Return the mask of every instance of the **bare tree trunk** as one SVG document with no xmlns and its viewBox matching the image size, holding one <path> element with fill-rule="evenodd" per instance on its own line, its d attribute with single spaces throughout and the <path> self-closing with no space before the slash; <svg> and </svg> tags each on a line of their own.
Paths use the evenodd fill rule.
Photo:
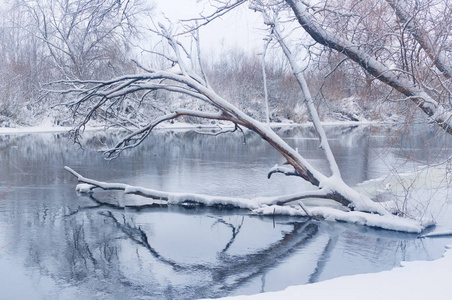
<svg viewBox="0 0 452 300">
<path fill-rule="evenodd" d="M 409 15 L 407 4 L 405 0 L 386 0 L 390 6 L 394 9 L 401 23 L 408 28 L 410 33 L 424 50 L 429 57 L 433 63 L 443 75 L 447 78 L 452 78 L 452 67 L 449 62 L 450 60 L 446 56 L 442 48 L 441 47 L 437 47 L 432 43 L 432 39 L 429 35 L 421 26 L 416 18 L 416 15 Z"/>
<path fill-rule="evenodd" d="M 265 22 L 273 27 L 273 34 L 289 61 L 293 72 L 303 92 L 306 104 L 320 140 L 320 145 L 323 150 L 331 171 L 331 176 L 324 175 L 316 169 L 295 149 L 291 147 L 266 124 L 254 119 L 216 93 L 207 81 L 202 65 L 200 65 L 202 76 L 197 75 L 193 67 L 197 58 L 186 49 L 181 42 L 176 40 L 171 29 L 159 23 L 160 29 L 155 31 L 169 44 L 170 53 L 159 53 L 173 63 L 173 68 L 166 70 L 156 70 L 140 66 L 145 71 L 141 74 L 124 76 L 104 81 L 100 80 L 86 81 L 81 80 L 63 81 L 58 83 L 70 87 L 62 92 L 77 97 L 66 104 L 76 112 L 81 113 L 82 119 L 73 131 L 76 138 L 82 133 L 85 126 L 96 114 L 98 110 L 108 106 L 119 98 L 128 97 L 134 93 L 161 90 L 182 94 L 192 99 L 200 100 L 211 107 L 207 110 L 189 110 L 181 108 L 152 120 L 146 125 L 124 137 L 111 148 L 103 150 L 106 158 L 110 159 L 118 156 L 122 151 L 138 146 L 152 131 L 160 123 L 183 116 L 189 116 L 203 119 L 229 121 L 237 127 L 244 127 L 256 133 L 284 157 L 291 167 L 273 167 L 268 175 L 275 173 L 298 176 L 313 185 L 313 189 L 292 195 L 250 199 L 244 199 L 184 193 L 172 193 L 127 185 L 120 183 L 106 183 L 87 178 L 66 167 L 80 182 L 87 183 L 88 187 L 84 186 L 83 190 L 92 190 L 96 188 L 111 190 L 122 190 L 126 194 L 135 194 L 166 202 L 170 204 L 195 203 L 210 205 L 231 205 L 255 210 L 259 213 L 272 208 L 289 209 L 282 205 L 298 200 L 313 198 L 331 199 L 347 207 L 347 212 L 325 208 L 309 209 L 309 215 L 349 221 L 389 229 L 416 232 L 420 231 L 425 227 L 421 223 L 411 220 L 403 220 L 391 214 L 381 205 L 351 188 L 342 180 L 339 169 L 329 145 L 300 66 L 281 35 L 276 18 Z M 306 211 L 297 210 L 296 214 L 307 215 Z M 199 39 L 195 38 L 197 44 L 199 48 Z M 61 93 L 61 89 L 55 92 Z"/>
<path fill-rule="evenodd" d="M 308 8 L 300 0 L 285 0 L 294 13 L 299 23 L 312 38 L 317 42 L 327 47 L 342 53 L 360 65 L 363 69 L 382 82 L 393 88 L 415 103 L 435 124 L 444 129 L 447 133 L 452 134 L 452 112 L 430 96 L 427 92 L 412 83 L 402 74 L 397 70 L 389 68 L 365 52 L 360 50 L 360 46 L 341 38 L 337 33 L 332 33 L 318 25 L 314 16 L 308 12 Z"/>
</svg>

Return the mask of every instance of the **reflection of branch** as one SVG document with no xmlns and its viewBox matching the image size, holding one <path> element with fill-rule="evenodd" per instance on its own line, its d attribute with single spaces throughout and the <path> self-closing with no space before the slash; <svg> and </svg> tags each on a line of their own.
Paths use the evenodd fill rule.
<svg viewBox="0 0 452 300">
<path fill-rule="evenodd" d="M 89 198 L 93 201 L 97 203 L 98 204 L 94 206 L 90 206 L 80 207 L 80 206 L 75 210 L 65 215 L 67 217 L 75 215 L 79 213 L 79 212 L 93 210 L 99 208 L 105 208 L 114 209 L 123 210 L 123 207 L 121 207 L 117 204 L 106 202 L 101 201 L 96 198 L 91 194 L 89 194 Z"/>
<path fill-rule="evenodd" d="M 230 247 L 233 243 L 236 237 L 239 233 L 242 226 L 244 222 L 244 217 L 242 216 L 241 224 L 236 227 L 230 223 L 227 222 L 222 219 L 218 218 L 217 220 L 213 225 L 217 224 L 216 223 L 220 223 L 225 225 L 230 228 L 231 228 L 232 232 L 232 236 L 228 243 L 227 243 L 225 247 L 221 252 L 222 253 L 226 252 Z"/>
<path fill-rule="evenodd" d="M 317 265 L 314 271 L 310 276 L 309 279 L 309 283 L 312 283 L 317 282 L 327 263 L 329 259 L 329 257 L 337 242 L 337 237 L 333 238 L 330 238 L 325 246 L 324 250 L 321 255 L 317 261 Z"/>
<path fill-rule="evenodd" d="M 183 267 L 176 262 L 172 260 L 164 258 L 161 254 L 150 245 L 146 233 L 139 227 L 133 226 L 128 223 L 124 220 L 124 223 L 120 223 L 110 211 L 105 212 L 98 212 L 102 215 L 113 220 L 116 226 L 120 228 L 122 232 L 126 234 L 131 240 L 147 249 L 154 257 L 160 261 L 173 267 L 176 269 L 182 269 Z"/>
<path fill-rule="evenodd" d="M 78 208 L 71 212 L 63 216 L 67 217 L 75 215 L 79 213 L 80 212 L 95 209 L 100 208 L 107 204 L 102 203 L 95 206 L 78 207 Z"/>
<path fill-rule="evenodd" d="M 282 239 L 268 248 L 253 254 L 241 256 L 227 256 L 223 253 L 220 257 L 227 268 L 216 271 L 214 281 L 225 282 L 222 289 L 226 289 L 232 286 L 235 288 L 247 282 L 256 276 L 264 274 L 270 269 L 279 263 L 284 258 L 286 258 L 302 245 L 310 241 L 317 233 L 318 229 L 318 225 L 311 221 L 301 223 L 293 223 L 294 227 L 292 231 L 284 235 Z M 231 283 L 231 277 L 235 274 L 244 274 Z"/>
<path fill-rule="evenodd" d="M 109 224 L 115 227 L 138 246 L 146 249 L 157 262 L 173 268 L 176 272 L 188 274 L 199 272 L 205 273 L 210 279 L 204 281 L 197 285 L 193 293 L 199 296 L 207 296 L 211 297 L 220 292 L 235 290 L 240 286 L 265 274 L 271 269 L 276 267 L 296 251 L 300 246 L 305 244 L 314 238 L 318 230 L 318 226 L 315 221 L 300 222 L 288 223 L 293 227 L 288 232 L 282 233 L 282 237 L 276 242 L 265 247 L 255 253 L 247 254 L 229 255 L 227 250 L 233 243 L 238 235 L 244 224 L 244 217 L 236 224 L 231 223 L 220 218 L 217 219 L 216 224 L 223 224 L 232 229 L 232 236 L 225 248 L 217 251 L 217 261 L 207 264 L 190 264 L 184 260 L 180 262 L 164 256 L 166 254 L 151 246 L 152 242 L 144 230 L 130 221 L 126 221 L 124 217 L 110 211 L 103 211 L 98 213 L 110 220 Z M 80 251 L 80 258 L 84 260 L 89 259 L 96 263 L 89 250 L 86 245 L 81 243 L 83 232 L 78 231 L 74 235 L 74 241 L 78 246 L 73 248 Z"/>
</svg>

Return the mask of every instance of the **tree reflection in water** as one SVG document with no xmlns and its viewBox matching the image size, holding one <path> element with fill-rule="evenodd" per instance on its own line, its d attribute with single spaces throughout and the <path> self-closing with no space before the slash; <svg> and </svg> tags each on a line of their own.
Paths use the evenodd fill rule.
<svg viewBox="0 0 452 300">
<path fill-rule="evenodd" d="M 162 131 L 155 133 L 143 147 L 124 154 L 119 160 L 107 163 L 95 151 L 96 145 L 110 142 L 108 134 L 94 133 L 88 137 L 83 152 L 69 142 L 63 134 L 19 135 L 0 136 L 0 185 L 4 191 L 13 181 L 18 183 L 0 198 L 0 247 L 14 241 L 0 252 L 0 289 L 6 298 L 17 299 L 188 299 L 253 293 L 283 289 L 289 285 L 308 283 L 344 275 L 386 270 L 398 265 L 402 260 L 439 258 L 450 240 L 443 238 L 422 240 L 412 236 L 351 225 L 285 217 L 257 217 L 239 210 L 201 207 L 154 206 L 137 209 L 121 209 L 95 202 L 95 198 L 77 196 L 74 190 L 74 179 L 61 167 L 69 165 L 95 178 L 169 190 L 252 197 L 294 192 L 302 187 L 295 181 L 277 177 L 266 180 L 268 168 L 279 162 L 280 157 L 254 136 L 245 132 L 247 144 L 243 144 L 242 135 L 202 136 L 187 132 Z M 399 161 L 395 153 L 386 151 L 391 130 L 370 127 L 331 129 L 332 145 L 348 181 L 353 184 L 388 171 L 386 166 Z M 316 165 L 320 160 L 316 156 L 318 144 L 310 128 L 281 129 L 281 134 Z M 412 146 L 400 143 L 421 160 L 427 155 L 438 157 L 433 150 L 418 151 L 420 142 L 440 149 L 444 144 L 428 142 L 426 135 L 417 135 Z M 118 195 L 97 192 L 93 195 L 116 204 Z M 387 159 L 391 164 L 378 163 L 379 156 Z M 22 169 L 32 171 L 23 177 Z"/>
<path fill-rule="evenodd" d="M 269 238 L 265 246 L 249 254 L 232 254 L 227 253 L 239 236 L 242 228 L 246 230 L 247 223 L 244 219 L 257 218 L 242 214 L 238 223 L 228 222 L 227 218 L 237 213 L 237 210 L 222 210 L 208 209 L 209 215 L 200 214 L 211 227 L 223 226 L 221 231 L 225 236 L 224 243 L 221 247 L 209 249 L 215 252 L 214 259 L 202 264 L 185 260 L 178 260 L 167 255 L 164 250 L 153 246 L 152 233 L 142 227 L 135 224 L 133 220 L 133 214 L 148 214 L 152 220 L 151 210 L 165 211 L 168 207 L 160 207 L 146 208 L 144 212 L 139 210 L 129 210 L 125 214 L 123 210 L 107 208 L 103 205 L 81 207 L 66 216 L 76 221 L 78 214 L 91 213 L 90 219 L 93 223 L 96 214 L 104 226 L 98 226 L 96 231 L 92 231 L 93 227 L 83 221 L 79 224 L 73 226 L 72 238 L 68 238 L 68 247 L 67 258 L 71 272 L 70 276 L 71 280 L 82 281 L 85 276 L 96 276 L 100 278 L 114 274 L 111 269 L 116 265 L 116 279 L 128 277 L 121 269 L 126 268 L 124 257 L 119 257 L 118 252 L 136 253 L 125 260 L 130 261 L 135 260 L 134 264 L 140 264 L 140 269 L 150 268 L 138 276 L 143 278 L 145 274 L 153 273 L 154 280 L 160 281 L 159 274 L 163 269 L 166 275 L 162 276 L 169 281 L 165 286 L 149 286 L 147 296 L 165 295 L 169 298 L 182 299 L 192 299 L 198 297 L 215 297 L 228 294 L 257 278 L 263 282 L 267 272 L 285 260 L 315 237 L 318 231 L 318 222 L 310 219 L 304 219 L 288 221 L 277 222 L 275 230 L 281 230 L 279 239 Z M 197 208 L 172 208 L 172 212 L 167 215 L 168 218 L 176 218 L 180 214 L 193 214 L 192 210 Z M 191 223 L 185 223 L 185 232 L 190 232 Z M 105 234 L 105 230 L 110 233 L 108 241 Z M 199 218 L 194 218 L 194 223 L 199 222 Z M 90 232 L 91 236 L 87 236 L 86 231 Z M 207 245 L 199 244 L 199 248 Z M 196 230 L 196 224 L 191 230 Z M 261 287 L 265 291 L 265 284 Z M 168 235 L 167 239 L 174 238 Z M 199 242 L 193 239 L 194 244 Z M 183 247 L 180 252 L 186 251 Z M 142 251 L 146 250 L 147 254 Z"/>
</svg>

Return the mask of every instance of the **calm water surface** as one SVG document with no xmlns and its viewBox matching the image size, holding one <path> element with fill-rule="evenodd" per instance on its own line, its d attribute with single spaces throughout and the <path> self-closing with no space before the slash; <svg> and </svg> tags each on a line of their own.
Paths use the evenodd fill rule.
<svg viewBox="0 0 452 300">
<path fill-rule="evenodd" d="M 189 299 L 255 293 L 280 290 L 290 285 L 299 285 L 351 274 L 388 270 L 406 260 L 440 258 L 450 238 L 419 239 L 414 235 L 378 230 L 349 224 L 324 222 L 299 218 L 253 216 L 242 210 L 165 206 L 121 210 L 98 204 L 95 198 L 116 201 L 121 196 L 114 193 L 96 192 L 93 198 L 76 195 L 74 177 L 62 169 L 66 164 L 85 176 L 106 181 L 122 182 L 159 189 L 244 197 L 267 196 L 291 193 L 310 186 L 295 178 L 287 178 L 277 174 L 268 180 L 266 176 L 268 169 L 284 162 L 280 156 L 252 133 L 225 135 L 216 137 L 181 131 L 158 131 L 141 147 L 123 154 L 119 159 L 107 163 L 95 150 L 103 145 L 112 143 L 116 134 L 86 133 L 83 150 L 71 143 L 65 134 L 0 135 L 0 299 Z M 419 163 L 439 161 L 450 153 L 452 142 L 433 129 L 425 128 L 408 131 L 366 126 L 328 128 L 327 133 L 346 182 L 352 185 L 385 174 L 391 169 L 410 170 Z M 315 166 L 326 171 L 312 128 L 279 129 L 280 134 Z M 416 158 L 417 163 L 407 162 L 406 156 Z"/>
</svg>

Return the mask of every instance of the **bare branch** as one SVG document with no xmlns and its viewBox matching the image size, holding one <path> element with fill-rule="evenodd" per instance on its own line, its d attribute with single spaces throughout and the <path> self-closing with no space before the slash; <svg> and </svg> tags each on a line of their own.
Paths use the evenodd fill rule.
<svg viewBox="0 0 452 300">
<path fill-rule="evenodd" d="M 180 33 L 179 35 L 183 35 L 190 32 L 195 31 L 196 31 L 200 28 L 208 24 L 214 20 L 221 17 L 229 12 L 233 10 L 237 7 L 247 2 L 247 0 L 237 0 L 231 4 L 229 0 L 221 6 L 216 9 L 216 11 L 206 16 L 201 16 L 197 18 L 188 19 L 184 20 L 181 20 L 181 22 L 186 22 L 188 23 L 195 22 L 195 26 L 186 26 L 189 28 L 185 31 Z"/>
<path fill-rule="evenodd" d="M 273 16 L 269 16 L 265 10 L 260 11 L 264 14 L 264 19 L 267 20 L 272 28 L 273 35 L 281 47 L 291 66 L 293 73 L 299 84 L 305 98 L 305 102 L 309 112 L 320 141 L 320 147 L 324 152 L 330 167 L 333 176 L 339 179 L 341 176 L 340 171 L 330 147 L 324 130 L 321 124 L 319 116 L 315 107 L 313 101 L 309 88 L 303 74 L 303 70 L 288 47 L 283 38 L 277 21 L 278 17 L 277 15 Z"/>
<path fill-rule="evenodd" d="M 287 176 L 300 176 L 295 169 L 291 166 L 281 166 L 275 165 L 274 167 L 270 169 L 267 175 L 267 178 L 270 179 L 273 174 L 277 173 L 281 173 Z"/>
<path fill-rule="evenodd" d="M 221 113 L 222 112 L 214 113 L 202 112 L 186 110 L 179 110 L 172 113 L 167 114 L 158 118 L 154 120 L 146 126 L 141 128 L 138 130 L 133 132 L 127 136 L 121 139 L 113 148 L 100 150 L 108 160 L 113 159 L 119 156 L 122 151 L 132 148 L 136 147 L 142 143 L 154 128 L 162 122 L 170 120 L 175 119 L 181 116 L 189 116 L 201 118 L 205 119 L 226 120 L 231 120 L 226 116 Z"/>
<path fill-rule="evenodd" d="M 396 13 L 399 19 L 410 32 L 416 40 L 425 51 L 439 71 L 443 73 L 446 78 L 452 78 L 452 67 L 449 62 L 450 61 L 444 53 L 442 49 L 437 47 L 432 43 L 428 33 L 424 30 L 416 19 L 415 15 L 409 15 L 408 12 L 407 3 L 403 0 L 386 0 Z"/>
<path fill-rule="evenodd" d="M 411 83 L 408 78 L 393 75 L 391 72 L 387 72 L 388 68 L 369 54 L 363 51 L 361 47 L 337 35 L 332 33 L 321 27 L 314 17 L 310 15 L 306 6 L 300 2 L 295 0 L 285 0 L 296 16 L 299 23 L 312 38 L 317 42 L 327 47 L 345 55 L 360 65 L 363 69 L 376 78 L 401 93 L 408 97 L 412 97 L 412 101 L 436 124 L 450 134 L 452 134 L 451 111 L 446 108 L 430 96 L 427 93 Z"/>
</svg>

